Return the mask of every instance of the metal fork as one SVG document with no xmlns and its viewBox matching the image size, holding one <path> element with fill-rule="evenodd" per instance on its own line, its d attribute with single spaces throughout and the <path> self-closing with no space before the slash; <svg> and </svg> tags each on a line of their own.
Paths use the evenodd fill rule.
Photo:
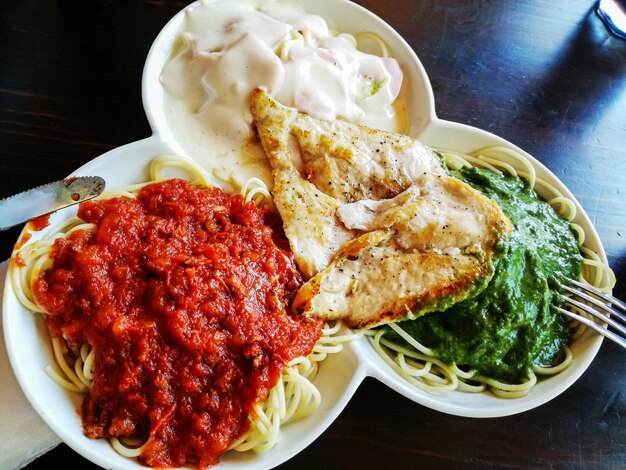
<svg viewBox="0 0 626 470">
<path fill-rule="evenodd" d="M 559 312 L 591 328 L 626 349 L 626 303 L 608 294 L 604 293 L 587 283 L 568 278 L 559 284 L 563 290 L 572 295 L 562 295 L 565 302 L 577 308 L 602 321 L 605 325 L 600 324 L 590 319 L 563 308 L 555 307 Z M 577 297 L 587 302 L 586 304 L 573 297 Z M 615 329 L 619 334 L 608 329 Z"/>
</svg>

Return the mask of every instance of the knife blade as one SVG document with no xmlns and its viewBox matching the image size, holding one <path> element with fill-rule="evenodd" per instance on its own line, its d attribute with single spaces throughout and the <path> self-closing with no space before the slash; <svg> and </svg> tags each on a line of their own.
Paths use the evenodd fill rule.
<svg viewBox="0 0 626 470">
<path fill-rule="evenodd" d="M 96 176 L 78 176 L 46 184 L 0 200 L 0 232 L 33 219 L 82 202 L 95 197 L 102 193 L 105 187 L 105 182 L 103 178 Z"/>
</svg>

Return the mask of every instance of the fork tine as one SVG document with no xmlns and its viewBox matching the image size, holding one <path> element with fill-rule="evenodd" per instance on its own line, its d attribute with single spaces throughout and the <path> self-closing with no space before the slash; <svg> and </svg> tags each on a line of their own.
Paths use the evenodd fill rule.
<svg viewBox="0 0 626 470">
<path fill-rule="evenodd" d="M 565 278 L 574 285 L 603 299 L 610 303 L 615 307 L 622 311 L 622 312 L 626 313 L 626 303 L 620 300 L 609 294 L 603 292 L 598 289 L 590 284 L 573 279 L 569 278 Z M 625 318 L 620 314 L 621 319 Z"/>
<path fill-rule="evenodd" d="M 571 288 L 571 287 L 561 283 L 560 287 L 565 290 L 591 303 L 605 312 L 617 319 L 626 324 L 626 317 L 622 313 L 615 310 L 609 307 L 606 303 L 602 302 L 596 297 L 594 297 L 579 290 Z M 604 299 L 607 303 L 612 301 L 606 297 L 608 295 L 603 293 L 599 292 L 593 294 Z M 584 286 L 585 285 L 577 281 L 576 280 L 576 285 L 580 285 Z M 587 290 L 592 292 L 589 288 Z M 567 299 L 570 297 L 564 297 Z"/>
<path fill-rule="evenodd" d="M 564 301 L 597 318 L 601 320 L 609 325 L 613 327 L 626 336 L 626 328 L 621 325 L 612 318 L 609 317 L 600 312 L 586 304 L 583 303 L 569 297 L 564 297 Z"/>
<path fill-rule="evenodd" d="M 578 315 L 568 310 L 564 309 L 560 307 L 555 307 L 559 312 L 579 322 L 584 324 L 590 328 L 594 330 L 600 334 L 610 339 L 619 345 L 626 349 L 626 340 L 618 335 L 604 328 L 593 321 L 580 315 Z"/>
<path fill-rule="evenodd" d="M 622 313 L 626 311 L 626 304 L 620 300 L 610 295 L 603 292 L 587 283 L 572 279 L 566 278 L 566 281 L 571 284 L 559 283 L 561 288 L 565 291 L 587 302 L 585 303 L 576 300 L 570 296 L 562 295 L 563 300 L 583 312 L 587 313 L 603 322 L 607 325 L 615 329 L 626 337 L 626 316 Z M 558 311 L 586 325 L 625 348 L 626 348 L 626 338 L 620 336 L 603 325 L 601 325 L 590 319 L 563 308 L 557 307 Z M 578 287 L 578 289 L 571 287 L 571 285 Z M 607 312 L 608 316 L 601 312 Z M 620 309 L 622 312 L 616 310 Z"/>
</svg>

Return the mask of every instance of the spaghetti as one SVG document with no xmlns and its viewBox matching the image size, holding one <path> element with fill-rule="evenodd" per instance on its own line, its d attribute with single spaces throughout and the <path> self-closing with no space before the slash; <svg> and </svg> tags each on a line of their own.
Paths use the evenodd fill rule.
<svg viewBox="0 0 626 470">
<path fill-rule="evenodd" d="M 260 237 L 269 241 L 274 236 L 259 224 L 268 213 L 256 208 L 250 201 L 270 195 L 257 181 L 248 182 L 234 199 L 221 194 L 215 187 L 206 195 L 201 191 L 209 182 L 202 169 L 189 160 L 166 156 L 155 158 L 149 167 L 153 183 L 131 186 L 108 193 L 94 204 L 81 206 L 79 215 L 95 221 L 90 224 L 76 217 L 48 230 L 40 239 L 24 245 L 11 260 L 10 275 L 18 299 L 30 310 L 43 315 L 51 332 L 56 367 L 47 367 L 47 373 L 60 385 L 71 391 L 86 394 L 83 412 L 86 433 L 93 437 L 109 437 L 113 448 L 122 455 L 136 457 L 149 466 L 180 465 L 196 460 L 201 469 L 214 464 L 218 455 L 228 450 L 264 452 L 272 448 L 280 440 L 280 428 L 284 423 L 307 416 L 319 406 L 321 397 L 313 382 L 321 361 L 342 349 L 342 343 L 354 335 L 340 336 L 341 324 L 323 326 L 320 320 L 291 318 L 284 314 L 284 305 L 301 282 L 292 259 L 285 251 L 261 244 Z M 89 240 L 104 237 L 110 220 L 100 216 L 120 202 L 126 221 L 132 223 L 138 197 L 149 206 L 157 201 L 159 210 L 176 212 L 180 210 L 203 211 L 204 197 L 215 199 L 214 219 L 230 226 L 228 220 L 243 220 L 244 227 L 233 226 L 232 231 L 243 231 L 251 236 L 243 243 L 257 247 L 252 251 L 227 243 L 228 233 L 218 231 L 219 245 L 203 247 L 200 257 L 226 246 L 219 256 L 229 256 L 227 252 L 241 253 L 244 258 L 265 259 L 279 268 L 264 272 L 249 293 L 250 297 L 265 295 L 263 303 L 279 310 L 257 320 L 251 316 L 247 327 L 237 319 L 225 319 L 228 331 L 215 333 L 215 341 L 198 341 L 213 330 L 202 329 L 202 322 L 215 320 L 225 307 L 211 309 L 212 296 L 233 296 L 242 289 L 234 275 L 239 268 L 230 270 L 230 276 L 208 278 L 217 287 L 208 289 L 200 308 L 208 316 L 196 315 L 192 328 L 178 328 L 179 321 L 189 321 L 178 310 L 169 312 L 176 328 L 167 333 L 167 347 L 150 361 L 157 362 L 166 357 L 175 358 L 176 370 L 159 368 L 155 379 L 145 370 L 137 380 L 155 380 L 185 370 L 183 357 L 171 348 L 174 343 L 190 344 L 195 349 L 218 347 L 220 335 L 236 335 L 240 329 L 251 328 L 255 331 L 257 321 L 261 322 L 252 342 L 242 350 L 245 357 L 232 357 L 220 349 L 220 365 L 194 362 L 194 368 L 223 368 L 225 363 L 234 362 L 227 374 L 238 374 L 241 367 L 252 370 L 253 385 L 235 387 L 236 393 L 250 395 L 250 400 L 236 395 L 229 409 L 227 395 L 203 388 L 198 400 L 213 396 L 225 411 L 210 415 L 212 420 L 227 427 L 204 426 L 217 432 L 217 437 L 188 432 L 182 442 L 175 442 L 175 453 L 160 444 L 168 436 L 160 430 L 175 412 L 177 421 L 185 420 L 177 408 L 194 393 L 184 394 L 173 402 L 178 405 L 157 407 L 157 416 L 150 413 L 152 425 L 147 428 L 145 419 L 131 425 L 128 416 L 108 420 L 104 430 L 99 420 L 104 402 L 116 400 L 103 394 L 103 376 L 125 375 L 121 383 L 135 391 L 129 370 L 137 365 L 132 362 L 125 364 L 120 358 L 137 356 L 133 349 L 144 347 L 141 354 L 149 354 L 166 336 L 133 337 L 148 323 L 161 321 L 151 317 L 141 319 L 128 292 L 117 293 L 131 305 L 126 315 L 121 315 L 113 321 L 113 334 L 103 343 L 91 344 L 75 327 L 80 321 L 59 310 L 66 308 L 54 289 L 55 277 L 74 276 L 71 270 L 51 270 L 67 261 L 68 254 L 58 247 L 85 247 L 78 257 L 86 257 L 90 249 Z M 176 294 L 185 284 L 172 270 L 166 280 L 180 280 L 169 284 L 152 284 L 151 304 Z M 130 351 L 117 356 L 102 356 L 118 331 L 135 338 L 122 346 Z M 258 308 L 259 302 L 243 298 L 236 316 L 248 317 Z M 86 280 L 90 294 L 77 303 L 96 302 L 98 276 Z M 175 387 L 194 389 L 204 379 L 201 373 L 185 381 L 179 377 Z M 142 401 L 139 390 L 125 397 L 144 404 L 164 399 L 160 390 L 156 390 L 152 398 Z M 205 266 L 190 259 L 183 262 L 182 273 L 192 274 Z M 192 408 L 198 415 L 188 419 L 202 428 L 207 408 Z M 168 221 L 149 216 L 149 223 L 159 227 L 160 232 L 171 230 Z M 130 276 L 132 269 L 119 263 L 111 268 L 116 276 Z M 194 186 L 170 175 L 180 171 L 200 186 Z M 185 194 L 190 192 L 200 205 L 186 208 Z M 271 353 L 264 344 L 283 337 L 281 345 Z M 151 262 L 153 270 L 165 269 L 158 263 L 171 262 L 156 256 Z M 194 283 L 182 298 L 185 303 L 200 287 Z M 238 406 L 243 410 L 243 421 L 232 423 Z M 265 276 L 272 282 L 265 294 L 260 290 Z M 124 244 L 135 239 L 128 233 L 121 250 L 135 248 Z M 164 312 L 172 310 L 165 304 L 147 308 L 165 308 Z M 96 315 L 115 314 L 101 308 Z M 177 191 L 168 200 L 167 193 L 172 187 Z M 217 390 L 226 386 L 216 377 Z M 258 277 L 255 271 L 249 271 L 249 280 Z M 209 450 L 205 452 L 201 441 L 208 441 Z M 169 289 L 164 296 L 157 295 L 159 289 Z M 134 408 L 124 401 L 125 413 Z M 95 315 L 90 321 L 96 323 L 103 319 Z M 118 358 L 108 366 L 106 357 Z M 218 259 L 216 269 L 226 269 Z M 178 334 L 180 338 L 172 342 L 170 336 Z M 75 295 L 70 288 L 65 299 Z M 273 365 L 270 356 L 281 359 Z M 261 330 L 271 333 L 265 340 Z M 182 210 L 172 202 L 182 202 Z M 194 231 L 194 237 L 206 236 Z M 104 389 L 113 386 L 105 381 Z M 237 258 L 231 258 L 231 268 Z"/>
<path fill-rule="evenodd" d="M 565 345 L 562 360 L 554 366 L 534 365 L 526 371 L 526 379 L 520 383 L 510 383 L 487 376 L 478 374 L 475 370 L 463 370 L 454 364 L 446 364 L 429 348 L 419 342 L 404 330 L 400 323 L 387 325 L 403 342 L 393 341 L 385 336 L 388 330 L 380 329 L 365 331 L 379 355 L 401 376 L 415 386 L 425 391 L 438 393 L 455 390 L 478 393 L 488 390 L 498 397 L 515 398 L 526 395 L 537 382 L 539 376 L 547 376 L 556 374 L 567 368 L 573 360 L 572 350 Z M 538 177 L 532 164 L 518 152 L 502 147 L 489 147 L 470 154 L 464 154 L 447 150 L 441 150 L 449 169 L 457 170 L 463 167 L 482 167 L 500 175 L 507 174 L 524 178 L 532 189 L 536 190 L 561 217 L 569 222 L 572 232 L 575 233 L 583 264 L 582 276 L 593 285 L 604 291 L 610 290 L 615 282 L 615 276 L 607 264 L 592 250 L 585 246 L 585 233 L 581 226 L 575 222 L 577 215 L 576 205 L 550 183 Z M 572 338 L 573 341 L 584 332 L 585 326 L 575 322 Z"/>
</svg>

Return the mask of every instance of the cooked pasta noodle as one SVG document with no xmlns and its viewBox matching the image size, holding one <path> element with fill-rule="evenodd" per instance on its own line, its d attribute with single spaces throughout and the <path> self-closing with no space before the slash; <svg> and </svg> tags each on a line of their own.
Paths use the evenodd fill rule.
<svg viewBox="0 0 626 470">
<path fill-rule="evenodd" d="M 245 202 L 254 201 L 257 206 L 269 208 L 273 208 L 273 200 L 270 191 L 265 183 L 260 179 L 255 177 L 242 181 L 236 177 L 231 169 L 221 167 L 213 170 L 213 173 L 218 180 L 232 188 L 236 192 L 243 195 Z"/>
<path fill-rule="evenodd" d="M 249 416 L 250 430 L 231 446 L 231 450 L 264 452 L 276 445 L 280 438 L 280 429 L 283 424 L 309 415 L 321 404 L 321 395 L 313 383 L 320 364 L 328 355 L 340 352 L 344 343 L 359 336 L 353 333 L 340 334 L 344 329 L 340 321 L 332 325 L 326 324 L 319 339 L 310 355 L 292 360 L 284 369 L 278 383 L 271 389 L 268 398 L 262 403 L 257 403 Z M 81 219 L 74 217 L 46 231 L 41 238 L 26 244 L 11 260 L 10 275 L 17 298 L 31 312 L 46 315 L 34 296 L 32 286 L 42 272 L 51 266 L 49 255 L 55 240 L 61 237 L 66 237 L 76 230 L 95 230 L 94 224 L 85 224 Z M 78 348 L 71 348 L 64 341 L 53 337 L 51 341 L 55 364 L 46 367 L 46 373 L 59 385 L 72 392 L 89 393 L 93 380 L 94 352 L 88 343 Z M 149 173 L 152 180 L 157 181 L 168 178 L 168 172 L 181 168 L 193 182 L 203 185 L 209 185 L 208 179 L 202 168 L 189 160 L 172 156 L 159 156 L 151 161 Z M 259 179 L 250 179 L 239 186 L 239 191 L 246 201 L 256 200 L 269 201 L 271 196 L 265 185 Z M 110 441 L 113 448 L 123 456 L 138 457 L 147 443 L 129 439 L 112 437 Z M 108 198 L 121 196 L 134 198 L 144 183 L 108 192 L 99 197 Z"/>
<path fill-rule="evenodd" d="M 426 391 L 439 393 L 458 389 L 466 392 L 479 393 L 488 390 L 495 395 L 504 398 L 516 398 L 526 395 L 537 382 L 537 376 L 551 376 L 564 370 L 573 362 L 573 355 L 569 346 L 564 348 L 562 361 L 554 366 L 546 367 L 535 365 L 527 371 L 526 381 L 519 384 L 511 384 L 479 375 L 474 371 L 463 371 L 454 364 L 448 365 L 433 355 L 431 350 L 414 339 L 397 324 L 388 325 L 405 340 L 413 349 L 395 343 L 385 338 L 385 329 L 364 331 L 381 357 L 401 376 L 417 387 Z M 530 161 L 519 153 L 505 147 L 489 147 L 469 154 L 465 154 L 448 150 L 441 150 L 449 169 L 458 169 L 462 167 L 479 166 L 501 174 L 508 174 L 525 178 L 531 187 L 550 204 L 559 215 L 570 223 L 571 229 L 575 232 L 580 251 L 583 256 L 583 269 L 582 276 L 593 285 L 603 291 L 609 291 L 615 283 L 615 275 L 608 265 L 600 259 L 598 254 L 585 245 L 585 233 L 583 228 L 575 222 L 577 211 L 575 203 L 563 194 L 553 185 L 538 177 Z M 586 327 L 578 322 L 572 322 L 573 332 L 572 341 L 584 333 Z"/>
<path fill-rule="evenodd" d="M 374 41 L 380 49 L 380 57 L 389 57 L 389 52 L 387 46 L 385 42 L 379 35 L 369 32 L 363 32 L 353 36 L 355 45 L 359 50 L 363 50 L 363 40 L 369 40 Z"/>
</svg>

